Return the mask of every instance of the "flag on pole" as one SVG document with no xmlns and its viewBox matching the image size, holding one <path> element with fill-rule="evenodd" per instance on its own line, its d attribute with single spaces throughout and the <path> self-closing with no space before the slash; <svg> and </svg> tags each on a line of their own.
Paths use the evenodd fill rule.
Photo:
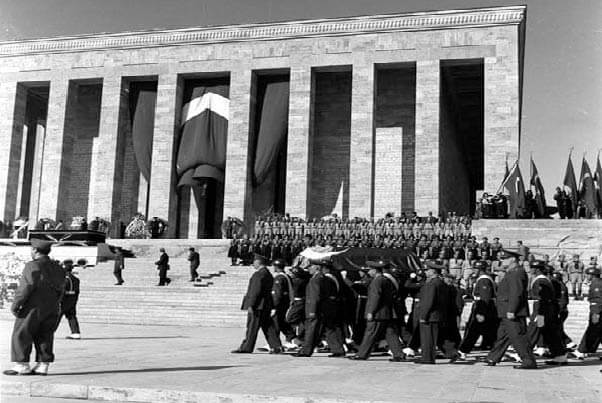
<svg viewBox="0 0 602 403">
<path fill-rule="evenodd" d="M 602 212 L 602 166 L 600 160 L 600 152 L 598 152 L 596 169 L 594 175 L 596 189 L 598 205 L 598 209 Z"/>
<path fill-rule="evenodd" d="M 571 159 L 571 153 L 569 153 L 569 157 L 565 174 L 564 180 L 563 182 L 564 190 L 570 198 L 572 205 L 572 211 L 574 212 L 576 211 L 578 196 L 578 191 L 573 165 Z"/>
<path fill-rule="evenodd" d="M 582 161 L 582 164 L 580 176 L 579 195 L 579 199 L 587 208 L 588 212 L 595 214 L 597 207 L 597 202 L 596 191 L 593 179 L 589 165 L 584 157 Z"/>
<path fill-rule="evenodd" d="M 535 189 L 535 193 L 534 197 L 538 212 L 539 217 L 546 217 L 546 205 L 544 189 L 539 176 L 538 171 L 536 167 L 532 158 L 530 160 L 531 174 L 530 183 Z"/>
<path fill-rule="evenodd" d="M 526 201 L 524 183 L 517 160 L 510 171 L 503 183 L 502 186 L 507 192 L 509 196 L 510 218 L 521 218 L 526 212 Z"/>
</svg>

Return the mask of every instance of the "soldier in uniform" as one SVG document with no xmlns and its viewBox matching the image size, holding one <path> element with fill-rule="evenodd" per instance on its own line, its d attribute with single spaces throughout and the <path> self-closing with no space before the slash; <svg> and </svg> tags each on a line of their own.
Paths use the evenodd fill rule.
<svg viewBox="0 0 602 403">
<path fill-rule="evenodd" d="M 266 266 L 266 262 L 267 258 L 261 255 L 254 255 L 253 265 L 256 270 L 250 278 L 247 290 L 242 303 L 241 309 L 248 312 L 247 318 L 246 335 L 239 348 L 232 351 L 232 353 L 252 353 L 254 349 L 259 328 L 261 328 L 268 343 L 272 354 L 278 354 L 282 352 L 282 348 L 280 340 L 273 321 L 271 317 L 271 313 L 273 306 L 272 291 L 274 280 L 272 275 Z"/>
<path fill-rule="evenodd" d="M 546 264 L 542 261 L 536 260 L 531 265 L 535 272 L 535 277 L 532 283 L 531 290 L 531 295 L 535 300 L 533 306 L 533 312 L 528 330 L 529 337 L 531 345 L 536 345 L 541 335 L 544 344 L 549 347 L 553 359 L 545 362 L 550 365 L 567 365 L 566 349 L 562 343 L 561 324 L 559 314 L 560 309 L 552 281 L 547 277 L 548 271 Z"/>
<path fill-rule="evenodd" d="M 48 258 L 52 243 L 36 239 L 31 239 L 33 261 L 25 265 L 11 308 L 11 313 L 16 317 L 11 340 L 11 360 L 14 364 L 12 369 L 3 371 L 5 375 L 29 375 L 33 374 L 46 375 L 50 363 L 54 361 L 53 345 L 54 335 L 59 320 L 60 308 L 60 302 L 63 296 L 65 287 L 65 274 L 60 265 Z M 29 362 L 33 345 L 35 345 L 37 365 L 30 369 Z"/>
<path fill-rule="evenodd" d="M 309 268 L 311 276 L 306 289 L 306 313 L 305 336 L 303 345 L 299 353 L 295 354 L 296 357 L 308 357 L 312 355 L 315 347 L 317 346 L 320 340 L 321 332 L 323 330 L 332 354 L 328 357 L 344 357 L 345 353 L 343 346 L 343 339 L 337 316 L 339 312 L 337 301 L 338 295 L 337 284 L 330 278 L 326 277 L 321 266 L 325 266 L 330 263 L 326 261 L 319 261 L 320 266 L 316 264 L 312 264 Z"/>
<path fill-rule="evenodd" d="M 191 277 L 189 281 L 193 282 L 197 279 L 198 275 L 197 270 L 200 264 L 200 256 L 198 252 L 196 252 L 194 247 L 190 247 L 187 259 L 190 263 L 190 273 Z"/>
<path fill-rule="evenodd" d="M 571 284 L 571 288 L 572 296 L 576 299 L 581 299 L 583 276 L 584 268 L 584 264 L 580 260 L 579 254 L 575 254 L 572 261 L 568 265 L 569 280 Z"/>
<path fill-rule="evenodd" d="M 527 295 L 528 279 L 525 270 L 519 265 L 518 260 L 519 253 L 511 251 L 502 250 L 505 265 L 508 266 L 505 276 L 498 285 L 497 300 L 496 308 L 500 322 L 497 333 L 497 339 L 487 358 L 487 366 L 494 366 L 500 361 L 511 343 L 522 360 L 522 364 L 514 367 L 518 369 L 537 369 L 535 358 L 532 353 L 528 338 L 526 319 L 529 314 L 529 309 Z"/>
<path fill-rule="evenodd" d="M 305 313 L 305 298 L 306 288 L 309 278 L 309 274 L 295 263 L 291 269 L 291 288 L 292 303 L 286 313 L 286 321 L 294 328 L 296 336 L 294 340 L 298 346 L 304 338 L 305 330 L 304 331 Z"/>
<path fill-rule="evenodd" d="M 67 318 L 71 333 L 71 334 L 65 338 L 77 340 L 81 339 L 79 324 L 76 315 L 76 306 L 80 291 L 80 281 L 73 273 L 73 262 L 70 258 L 63 262 L 63 267 L 66 273 L 65 284 L 65 291 L 63 299 L 61 303 L 61 319 L 63 315 Z"/>
<path fill-rule="evenodd" d="M 481 348 L 486 349 L 490 349 L 495 340 L 498 321 L 495 303 L 496 291 L 495 283 L 487 270 L 487 266 L 481 261 L 477 261 L 475 266 L 479 271 L 479 275 L 476 281 L 473 292 L 474 300 L 470 316 L 466 325 L 464 336 L 459 349 L 462 357 L 471 352 L 479 336 L 482 336 Z"/>
<path fill-rule="evenodd" d="M 293 301 L 292 290 L 293 288 L 291 279 L 284 271 L 285 265 L 284 260 L 277 259 L 271 262 L 275 273 L 272 290 L 273 308 L 273 318 L 276 328 L 277 334 L 282 333 L 285 337 L 286 343 L 286 347 L 293 348 L 292 342 L 296 335 L 294 330 L 290 324 L 286 321 L 286 314 Z"/>
<path fill-rule="evenodd" d="M 582 338 L 577 351 L 573 354 L 580 359 L 584 359 L 587 354 L 596 352 L 602 340 L 602 322 L 601 318 L 602 312 L 602 288 L 601 269 L 590 267 L 586 271 L 590 284 L 588 296 L 588 300 L 590 308 L 588 326 Z"/>
<path fill-rule="evenodd" d="M 355 360 L 367 360 L 375 343 L 385 337 L 389 347 L 393 354 L 393 358 L 390 360 L 395 362 L 404 361 L 404 357 L 398 331 L 398 327 L 396 322 L 397 316 L 396 302 L 399 285 L 391 275 L 387 276 L 383 275 L 383 270 L 388 264 L 383 261 L 368 261 L 367 264 L 371 268 L 369 273 L 373 279 L 368 288 L 368 295 L 365 312 L 367 324 L 363 339 L 357 354 L 349 358 Z"/>
<path fill-rule="evenodd" d="M 559 313 L 559 317 L 561 324 L 561 331 L 563 340 L 563 344 L 568 348 L 573 348 L 578 347 L 566 333 L 564 329 L 564 323 L 568 317 L 569 292 L 567 287 L 563 280 L 563 273 L 559 272 L 554 272 L 551 279 L 555 289 L 556 296 L 559 306 L 560 311 Z"/>
</svg>

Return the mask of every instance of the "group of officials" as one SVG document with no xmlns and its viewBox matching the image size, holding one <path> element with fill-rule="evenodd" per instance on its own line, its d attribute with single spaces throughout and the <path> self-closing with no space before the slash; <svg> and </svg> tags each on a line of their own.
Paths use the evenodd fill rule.
<svg viewBox="0 0 602 403">
<path fill-rule="evenodd" d="M 524 266 L 519 260 L 520 253 L 505 249 L 500 251 L 506 273 L 498 283 L 489 267 L 481 261 L 476 265 L 478 272 L 472 292 L 474 302 L 462 337 L 459 327 L 463 304 L 462 291 L 446 267 L 433 260 L 427 260 L 420 270 L 405 269 L 387 261 L 368 261 L 360 271 L 358 280 L 352 282 L 346 272 L 337 270 L 329 257 L 312 261 L 304 268 L 296 263 L 287 274 L 284 262 L 277 260 L 272 262 L 274 276 L 268 268 L 266 256 L 255 255 L 253 261 L 254 269 L 241 308 L 248 311 L 246 334 L 240 346 L 231 353 L 253 353 L 258 332 L 262 328 L 272 354 L 294 351 L 294 357 L 309 357 L 315 352 L 330 352 L 329 357 L 345 357 L 355 360 L 367 360 L 374 349 L 388 350 L 393 362 L 407 361 L 421 350 L 420 358 L 413 360 L 418 364 L 434 364 L 437 357 L 446 358 L 451 362 L 465 360 L 481 336 L 481 349 L 490 350 L 484 361 L 490 366 L 494 366 L 505 358 L 518 362 L 517 369 L 537 369 L 533 348 L 544 348 L 549 351 L 546 365 L 567 365 L 567 338 L 562 325 L 568 314 L 567 307 L 568 292 L 558 275 L 546 262 L 538 260 L 530 262 L 534 278 L 530 282 Z M 591 282 L 588 298 L 590 311 L 588 327 L 574 356 L 581 359 L 589 353 L 595 353 L 602 340 L 602 324 L 600 317 L 602 306 L 602 284 L 599 267 L 589 267 L 586 274 Z M 411 311 L 406 310 L 406 300 L 410 296 L 412 303 Z M 534 301 L 531 315 L 528 302 L 529 294 Z M 281 344 L 280 333 L 285 337 L 285 344 Z M 511 345 L 515 353 L 507 352 Z"/>
</svg>

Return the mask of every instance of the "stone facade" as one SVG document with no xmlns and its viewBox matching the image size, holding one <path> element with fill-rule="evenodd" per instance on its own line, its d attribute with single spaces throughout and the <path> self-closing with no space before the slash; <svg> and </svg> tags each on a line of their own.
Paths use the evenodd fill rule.
<svg viewBox="0 0 602 403">
<path fill-rule="evenodd" d="M 178 138 L 184 78 L 192 75 L 217 74 L 229 75 L 231 107 L 227 143 L 227 157 L 222 209 L 215 216 L 235 216 L 250 222 L 253 216 L 253 191 L 249 173 L 249 128 L 255 106 L 254 72 L 287 72 L 290 78 L 286 176 L 285 210 L 295 216 L 311 217 L 336 212 L 345 216 L 378 216 L 383 208 L 396 206 L 396 212 L 416 210 L 419 214 L 441 211 L 441 159 L 446 150 L 440 144 L 440 61 L 450 59 L 482 59 L 484 64 L 484 121 L 482 131 L 484 144 L 483 189 L 494 191 L 499 184 L 507 155 L 510 160 L 518 156 L 522 62 L 525 10 L 523 6 L 262 24 L 44 39 L 0 43 L 0 109 L 6 117 L 0 125 L 0 221 L 13 221 L 26 188 L 39 188 L 39 207 L 29 209 L 30 218 L 69 218 L 76 211 L 89 217 L 100 216 L 114 221 L 123 220 L 141 204 L 139 173 L 133 167 L 129 140 L 122 121 L 127 103 L 126 80 L 137 79 L 156 81 L 158 86 L 155 115 L 148 214 L 177 223 L 179 204 L 173 165 Z M 48 89 L 41 173 L 25 184 L 21 160 L 27 91 L 42 85 Z M 70 103 L 73 87 L 88 82 L 101 87 L 97 134 L 80 164 L 89 160 L 90 170 L 74 173 L 72 158 L 86 144 L 75 142 L 70 146 L 73 115 L 83 106 Z M 396 155 L 402 156 L 390 179 L 395 181 L 386 204 L 375 202 L 384 188 L 374 169 L 383 165 L 374 161 L 380 149 L 379 134 L 390 136 L 396 132 L 401 138 L 392 139 Z M 377 98 L 379 68 L 409 68 L 410 74 L 392 83 L 405 106 L 400 111 Z M 79 181 L 78 174 L 88 181 L 87 189 L 78 189 L 77 204 L 72 192 L 66 199 L 61 193 L 64 184 Z M 186 236 L 177 232 L 177 225 L 169 225 L 168 237 Z M 380 107 L 389 108 L 388 118 L 378 111 Z M 380 133 L 379 126 L 392 129 Z"/>
</svg>

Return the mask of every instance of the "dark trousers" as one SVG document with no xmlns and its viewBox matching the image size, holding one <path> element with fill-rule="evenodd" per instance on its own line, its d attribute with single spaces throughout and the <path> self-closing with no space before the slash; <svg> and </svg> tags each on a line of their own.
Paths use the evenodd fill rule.
<svg viewBox="0 0 602 403">
<path fill-rule="evenodd" d="M 54 334 L 56 330 L 59 318 L 57 313 L 48 314 L 42 317 L 37 309 L 33 309 L 22 317 L 16 318 L 15 321 L 11 341 L 11 361 L 25 363 L 29 362 L 33 346 L 36 346 L 36 362 L 54 362 L 53 348 Z"/>
<path fill-rule="evenodd" d="M 198 266 L 190 266 L 190 279 L 194 281 L 198 277 L 197 268 L 200 266 L 196 265 Z"/>
<path fill-rule="evenodd" d="M 259 329 L 261 329 L 271 349 L 281 348 L 281 343 L 279 338 L 269 310 L 254 310 L 252 313 L 248 311 L 247 320 L 247 325 L 245 338 L 242 342 L 239 349 L 246 352 L 253 352 L 256 342 Z"/>
<path fill-rule="evenodd" d="M 564 329 L 564 324 L 569 314 L 568 310 L 561 310 L 559 314 L 560 323 L 561 329 L 562 341 L 564 346 L 565 346 L 572 342 L 572 340 L 566 333 Z"/>
<path fill-rule="evenodd" d="M 420 344 L 422 352 L 422 356 L 421 361 L 424 362 L 435 363 L 436 353 L 436 347 L 439 335 L 439 322 L 425 322 L 420 324 Z"/>
<path fill-rule="evenodd" d="M 532 348 L 529 342 L 527 331 L 526 318 L 522 317 L 512 320 L 502 317 L 497 333 L 497 338 L 493 347 L 487 357 L 487 361 L 500 362 L 508 347 L 512 345 L 521 358 L 524 365 L 535 365 L 535 359 L 531 350 Z"/>
<path fill-rule="evenodd" d="M 124 281 L 121 274 L 122 270 L 115 270 L 113 274 L 116 279 L 118 284 L 120 284 L 124 283 Z"/>
<path fill-rule="evenodd" d="M 363 358 L 369 358 L 371 352 L 375 344 L 384 338 L 385 338 L 388 344 L 389 348 L 392 352 L 394 357 L 402 357 L 402 345 L 400 341 L 397 324 L 392 320 L 385 320 L 381 321 L 368 321 L 362 342 L 359 348 L 357 355 Z"/>
<path fill-rule="evenodd" d="M 591 320 L 591 313 L 590 318 L 588 325 L 579 345 L 578 351 L 582 353 L 594 353 L 597 351 L 598 347 L 602 341 L 602 319 L 595 325 Z"/>
<path fill-rule="evenodd" d="M 411 314 L 411 320 L 408 320 L 408 326 L 410 330 L 410 337 L 407 343 L 408 347 L 416 351 L 421 345 L 421 337 L 420 324 L 418 315 Z"/>
<path fill-rule="evenodd" d="M 62 311 L 59 317 L 59 323 L 63 316 L 63 315 L 67 318 L 70 329 L 72 334 L 79 334 L 80 332 L 79 324 L 76 315 L 76 303 L 68 303 L 66 296 L 63 301 Z"/>
<path fill-rule="evenodd" d="M 171 281 L 167 276 L 167 269 L 165 268 L 160 268 L 159 271 L 159 285 L 163 286 L 170 283 Z"/>
<path fill-rule="evenodd" d="M 470 353 L 474 347 L 480 335 L 482 336 L 481 349 L 490 349 L 494 344 L 496 337 L 498 318 L 491 314 L 486 314 L 484 322 L 478 322 L 476 318 L 476 313 L 474 308 L 467 323 L 463 339 L 460 344 L 459 350 L 466 354 Z"/>
<path fill-rule="evenodd" d="M 332 353 L 337 354 L 344 353 L 342 328 L 338 322 L 332 318 L 315 318 L 307 318 L 305 325 L 305 339 L 300 353 L 306 355 L 311 355 L 314 349 L 319 343 L 322 332 L 324 332 L 325 337 Z"/>
<path fill-rule="evenodd" d="M 289 342 L 293 340 L 296 335 L 295 331 L 291 325 L 286 320 L 286 312 L 287 308 L 276 308 L 276 313 L 272 319 L 273 319 L 277 334 L 282 333 L 285 337 L 286 341 Z"/>
<path fill-rule="evenodd" d="M 559 321 L 555 320 L 555 321 L 550 320 L 546 317 L 544 320 L 544 327 L 537 327 L 536 322 L 532 321 L 529 325 L 528 330 L 528 334 L 530 345 L 533 346 L 537 345 L 540 340 L 544 345 L 548 347 L 552 356 L 554 357 L 562 355 L 566 353 L 565 345 L 562 344 L 562 335 Z"/>
</svg>

